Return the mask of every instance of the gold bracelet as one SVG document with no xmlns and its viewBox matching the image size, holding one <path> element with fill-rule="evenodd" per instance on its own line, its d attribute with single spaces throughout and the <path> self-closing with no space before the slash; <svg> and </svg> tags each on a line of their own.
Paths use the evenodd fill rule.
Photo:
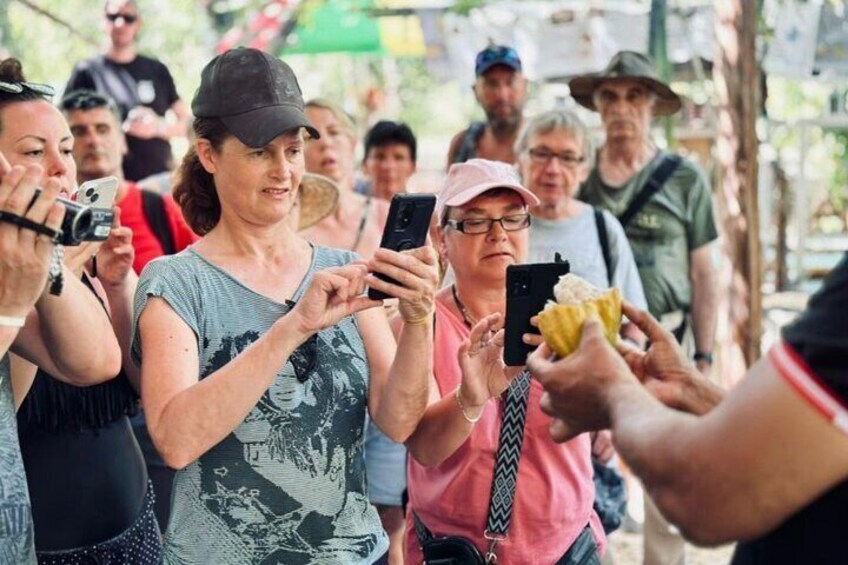
<svg viewBox="0 0 848 565">
<path fill-rule="evenodd" d="M 456 388 L 455 394 L 455 398 L 462 415 L 466 421 L 472 424 L 476 424 L 482 417 L 486 406 L 481 407 L 480 413 L 475 418 L 469 417 L 461 400 L 460 396 L 461 384 Z"/>
<path fill-rule="evenodd" d="M 402 319 L 405 325 L 420 325 L 428 323 L 432 318 L 433 312 L 431 311 L 418 318 L 411 319 L 407 319 L 402 317 Z"/>
</svg>

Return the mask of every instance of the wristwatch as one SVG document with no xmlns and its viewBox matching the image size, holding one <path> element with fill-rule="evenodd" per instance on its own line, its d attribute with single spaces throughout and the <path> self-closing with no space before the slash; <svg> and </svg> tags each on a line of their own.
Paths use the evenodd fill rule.
<svg viewBox="0 0 848 565">
<path fill-rule="evenodd" d="M 707 363 L 711 365 L 713 362 L 713 356 L 711 352 L 696 352 L 693 357 L 694 361 L 697 362 L 702 361 Z"/>
</svg>

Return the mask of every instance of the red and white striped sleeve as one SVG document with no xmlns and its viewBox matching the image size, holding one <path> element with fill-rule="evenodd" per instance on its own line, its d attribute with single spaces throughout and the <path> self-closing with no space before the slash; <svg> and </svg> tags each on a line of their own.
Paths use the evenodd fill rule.
<svg viewBox="0 0 848 565">
<path fill-rule="evenodd" d="M 777 370 L 779 375 L 803 398 L 842 432 L 848 436 L 848 404 L 842 399 L 833 393 L 830 389 L 810 368 L 799 354 L 786 341 L 782 340 L 770 349 L 768 357 Z"/>
</svg>

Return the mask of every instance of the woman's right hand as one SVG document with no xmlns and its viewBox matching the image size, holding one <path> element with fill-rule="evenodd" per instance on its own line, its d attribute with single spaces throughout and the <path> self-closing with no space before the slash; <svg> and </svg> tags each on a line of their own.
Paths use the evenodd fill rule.
<svg viewBox="0 0 848 565">
<path fill-rule="evenodd" d="M 25 318 L 45 289 L 53 251 L 53 243 L 51 237 L 3 220 L 0 224 L 0 315 Z M 41 193 L 31 206 L 39 180 L 42 176 L 42 168 L 36 165 L 11 167 L 4 156 L 0 153 L 0 210 L 17 215 L 56 231 L 60 229 L 65 210 L 64 206 L 55 201 L 60 189 L 59 182 L 51 178 L 46 182 Z"/>
<path fill-rule="evenodd" d="M 293 316 L 303 341 L 318 331 L 334 325 L 343 318 L 368 308 L 379 306 L 383 303 L 365 297 L 367 266 L 357 263 L 353 263 L 346 266 L 326 269 L 315 273 L 309 286 L 288 316 Z"/>
</svg>

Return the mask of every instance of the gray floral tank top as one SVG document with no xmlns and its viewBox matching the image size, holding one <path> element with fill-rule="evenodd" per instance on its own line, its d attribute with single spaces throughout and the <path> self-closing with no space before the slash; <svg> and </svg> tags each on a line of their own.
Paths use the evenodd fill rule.
<svg viewBox="0 0 848 565">
<path fill-rule="evenodd" d="M 277 378 L 242 423 L 222 441 L 176 475 L 173 489 L 170 520 L 165 539 L 166 564 L 270 564 L 371 564 L 386 551 L 389 543 L 367 495 L 363 449 L 369 370 L 363 343 L 353 316 L 318 334 L 315 361 L 305 379 L 297 379 L 291 361 L 281 368 Z M 291 307 L 273 301 L 248 288 L 189 248 L 180 254 L 155 260 L 143 272 L 135 299 L 136 323 L 150 296 L 162 297 L 197 335 L 200 378 L 204 378 L 230 361 L 267 331 Z M 317 270 L 349 263 L 356 256 L 349 252 L 315 246 L 309 272 L 292 299 L 298 300 Z M 135 331 L 133 354 L 139 360 L 143 347 Z"/>
</svg>

